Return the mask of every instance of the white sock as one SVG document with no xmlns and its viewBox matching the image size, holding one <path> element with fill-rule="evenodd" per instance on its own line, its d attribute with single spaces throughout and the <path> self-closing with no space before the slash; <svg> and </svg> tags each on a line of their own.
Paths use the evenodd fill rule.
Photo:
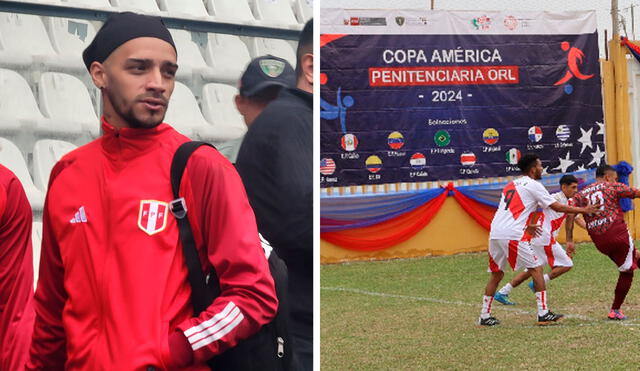
<svg viewBox="0 0 640 371">
<path fill-rule="evenodd" d="M 547 298 L 546 291 L 539 291 L 541 292 L 536 292 L 536 297 L 538 313 L 538 316 L 542 316 L 546 314 L 549 311 L 547 305 Z"/>
<path fill-rule="evenodd" d="M 498 293 L 505 295 L 509 295 L 513 287 L 510 283 L 508 283 L 498 291 L 500 292 Z"/>
<path fill-rule="evenodd" d="M 543 276 L 545 284 L 549 282 L 550 280 L 549 276 L 548 274 L 544 274 L 544 276 Z"/>
<path fill-rule="evenodd" d="M 493 296 L 488 296 L 484 295 L 483 298 L 483 303 L 482 310 L 480 316 L 480 318 L 484 319 L 490 317 L 491 313 L 491 307 L 493 299 Z"/>
</svg>

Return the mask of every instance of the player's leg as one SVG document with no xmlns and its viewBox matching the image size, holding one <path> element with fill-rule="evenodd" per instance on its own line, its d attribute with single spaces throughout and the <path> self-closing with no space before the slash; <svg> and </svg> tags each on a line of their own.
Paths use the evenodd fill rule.
<svg viewBox="0 0 640 371">
<path fill-rule="evenodd" d="M 620 243 L 617 248 L 612 250 L 609 257 L 617 264 L 620 272 L 619 277 L 614 292 L 614 299 L 609 313 L 608 318 L 612 320 L 624 320 L 626 317 L 621 309 L 621 307 L 631 287 L 633 281 L 634 271 L 637 267 L 637 252 L 633 244 L 633 241 L 630 236 L 627 241 Z"/>
<path fill-rule="evenodd" d="M 491 308 L 497 288 L 504 275 L 503 268 L 507 259 L 507 251 L 508 241 L 496 240 L 490 240 L 489 243 L 488 253 L 489 263 L 488 272 L 490 272 L 490 276 L 485 288 L 480 316 L 477 324 L 484 326 L 493 326 L 498 324 L 501 322 L 491 315 Z"/>
<path fill-rule="evenodd" d="M 556 242 L 551 245 L 550 249 L 550 258 L 548 255 L 548 260 L 552 269 L 550 273 L 544 275 L 545 283 L 547 283 L 551 280 L 555 279 L 571 270 L 573 263 L 572 259 L 568 256 L 566 252 L 558 242 Z M 553 262 L 550 261 L 553 259 Z"/>
<path fill-rule="evenodd" d="M 518 245 L 518 255 L 516 268 L 520 265 L 526 267 L 533 280 L 536 292 L 536 296 L 538 320 L 538 324 L 543 325 L 558 321 L 564 316 L 560 314 L 556 314 L 549 310 L 547 303 L 547 296 L 545 284 L 543 276 L 543 270 L 544 260 L 537 257 L 530 243 L 522 241 Z"/>
<path fill-rule="evenodd" d="M 506 284 L 494 295 L 494 299 L 499 302 L 505 305 L 515 305 L 516 303 L 510 300 L 509 295 L 513 288 L 518 286 L 525 281 L 530 277 L 530 273 L 528 271 L 524 271 L 518 273 L 513 277 L 511 281 Z"/>
</svg>

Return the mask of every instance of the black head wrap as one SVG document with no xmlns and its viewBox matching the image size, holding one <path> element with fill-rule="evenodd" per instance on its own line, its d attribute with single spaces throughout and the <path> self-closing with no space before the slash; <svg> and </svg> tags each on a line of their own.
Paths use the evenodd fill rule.
<svg viewBox="0 0 640 371">
<path fill-rule="evenodd" d="M 129 40 L 141 37 L 154 37 L 165 41 L 171 45 L 175 50 L 176 48 L 170 32 L 164 24 L 161 18 L 128 12 L 124 12 L 111 15 L 97 33 L 94 39 L 88 47 L 83 51 L 83 60 L 88 71 L 93 61 L 103 63 L 114 50 Z"/>
</svg>

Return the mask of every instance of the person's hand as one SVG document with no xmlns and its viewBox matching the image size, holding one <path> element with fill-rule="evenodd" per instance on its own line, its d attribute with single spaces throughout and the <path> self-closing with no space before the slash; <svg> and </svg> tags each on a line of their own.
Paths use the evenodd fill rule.
<svg viewBox="0 0 640 371">
<path fill-rule="evenodd" d="M 569 257 L 572 258 L 575 252 L 575 246 L 574 242 L 567 242 L 566 245 L 566 252 Z"/>
<path fill-rule="evenodd" d="M 541 235 L 542 231 L 541 225 L 539 224 L 530 224 L 525 228 L 525 232 L 529 235 L 533 237 L 538 237 Z"/>
</svg>

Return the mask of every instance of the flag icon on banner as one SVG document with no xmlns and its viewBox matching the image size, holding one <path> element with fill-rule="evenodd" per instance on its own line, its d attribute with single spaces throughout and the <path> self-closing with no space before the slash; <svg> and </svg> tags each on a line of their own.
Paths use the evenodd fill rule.
<svg viewBox="0 0 640 371">
<path fill-rule="evenodd" d="M 382 167 L 382 161 L 379 156 L 374 155 L 372 155 L 367 158 L 365 162 L 367 170 L 372 173 L 376 173 L 380 171 Z"/>
<path fill-rule="evenodd" d="M 320 161 L 320 170 L 321 174 L 327 176 L 331 175 L 335 172 L 336 166 L 334 160 L 330 158 L 322 158 Z"/>
<path fill-rule="evenodd" d="M 533 143 L 535 143 L 539 142 L 542 138 L 543 132 L 542 134 L 542 129 L 538 126 L 533 126 L 529 128 L 528 132 L 528 136 L 529 140 Z"/>
<path fill-rule="evenodd" d="M 451 139 L 449 134 L 448 131 L 444 130 L 440 130 L 435 133 L 434 138 L 435 144 L 440 147 L 443 147 L 449 145 Z"/>
<path fill-rule="evenodd" d="M 354 151 L 357 147 L 358 145 L 358 141 L 357 137 L 353 134 L 346 134 L 342 136 L 341 141 L 341 147 L 346 151 L 350 152 Z"/>
<path fill-rule="evenodd" d="M 483 140 L 486 144 L 491 145 L 495 144 L 498 142 L 499 138 L 499 133 L 496 129 L 492 128 L 489 128 L 483 131 Z"/>
<path fill-rule="evenodd" d="M 460 159 L 462 165 L 467 166 L 471 166 L 475 164 L 476 162 L 476 157 L 474 153 L 472 152 L 465 152 L 461 154 Z"/>
<path fill-rule="evenodd" d="M 556 135 L 559 140 L 564 142 L 565 141 L 566 141 L 570 138 L 571 132 L 570 128 L 566 125 L 561 125 L 557 128 L 556 133 Z"/>
<path fill-rule="evenodd" d="M 423 153 L 418 152 L 414 154 L 413 154 L 410 159 L 410 164 L 412 168 L 417 169 L 421 169 L 425 167 L 426 165 L 426 158 Z"/>
<path fill-rule="evenodd" d="M 506 152 L 506 160 L 509 164 L 513 165 L 517 164 L 521 156 L 521 152 L 516 148 L 512 148 Z"/>
<path fill-rule="evenodd" d="M 403 135 L 399 132 L 397 131 L 393 131 L 395 132 L 390 133 L 388 137 L 388 144 L 392 149 L 397 150 L 403 147 L 404 143 L 404 139 Z"/>
</svg>

